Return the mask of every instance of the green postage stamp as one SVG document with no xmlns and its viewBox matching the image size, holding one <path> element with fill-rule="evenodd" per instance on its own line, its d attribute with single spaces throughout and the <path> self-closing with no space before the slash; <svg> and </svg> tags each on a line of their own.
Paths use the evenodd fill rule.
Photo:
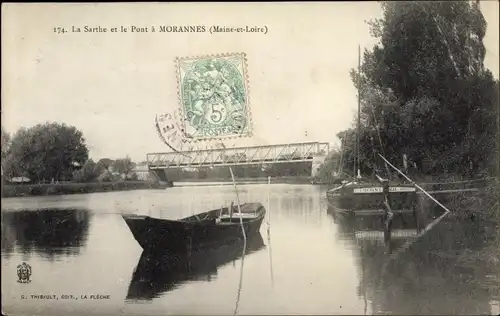
<svg viewBox="0 0 500 316">
<path fill-rule="evenodd" d="M 183 58 L 176 59 L 179 98 L 181 107 L 183 132 L 186 138 L 193 140 L 207 140 L 221 138 L 246 137 L 251 135 L 251 116 L 249 104 L 246 58 L 245 53 L 226 54 Z"/>
</svg>

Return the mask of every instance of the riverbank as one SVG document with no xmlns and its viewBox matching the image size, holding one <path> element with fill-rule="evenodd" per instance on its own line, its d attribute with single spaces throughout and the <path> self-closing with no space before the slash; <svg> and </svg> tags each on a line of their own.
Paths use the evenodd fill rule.
<svg viewBox="0 0 500 316">
<path fill-rule="evenodd" d="M 133 190 L 154 189 L 164 189 L 173 185 L 163 185 L 149 181 L 119 181 L 115 182 L 78 183 L 31 184 L 3 184 L 1 196 L 3 198 L 30 196 L 44 196 L 53 195 L 76 194 Z M 233 181 L 226 179 L 187 179 L 175 182 L 182 186 L 195 183 L 201 185 L 214 183 L 231 185 Z M 309 177 L 273 177 L 270 183 L 291 184 L 309 184 Z M 251 184 L 268 183 L 268 178 L 236 178 L 238 184 Z"/>
<path fill-rule="evenodd" d="M 149 181 L 118 181 L 114 182 L 76 183 L 33 184 L 6 184 L 2 185 L 1 197 L 4 198 L 28 196 L 45 196 L 52 195 L 75 194 L 118 191 L 149 189 L 164 189 L 170 186 L 168 185 L 163 185 Z"/>
<path fill-rule="evenodd" d="M 450 193 L 438 194 L 432 194 L 436 199 L 450 210 L 450 214 L 447 216 L 459 220 L 471 220 L 494 221 L 500 223 L 500 207 L 499 203 L 500 197 L 500 188 L 494 179 L 486 179 L 484 180 L 478 180 L 469 182 L 465 181 L 460 182 L 439 184 L 428 183 L 422 186 L 427 190 L 432 191 L 450 191 Z M 435 207 L 441 212 L 441 208 L 436 206 L 436 204 L 426 197 L 427 207 Z"/>
<path fill-rule="evenodd" d="M 295 177 L 288 177 L 271 177 L 271 183 L 288 184 L 311 184 L 310 177 L 303 177 L 299 176 Z M 175 181 L 175 183 L 201 183 L 199 184 L 206 183 L 219 183 L 223 184 L 225 183 L 232 184 L 232 180 L 223 178 L 211 178 L 209 179 L 186 179 Z M 247 178 L 243 177 L 236 177 L 235 181 L 239 184 L 251 184 L 268 183 L 268 178 L 266 177 Z"/>
</svg>

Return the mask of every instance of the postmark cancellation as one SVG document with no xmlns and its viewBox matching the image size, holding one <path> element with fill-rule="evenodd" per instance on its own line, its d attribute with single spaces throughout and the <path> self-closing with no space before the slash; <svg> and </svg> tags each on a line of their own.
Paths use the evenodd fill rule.
<svg viewBox="0 0 500 316">
<path fill-rule="evenodd" d="M 242 53 L 225 54 L 180 58 L 176 59 L 178 87 L 178 94 L 180 103 L 182 130 L 186 138 L 195 141 L 199 141 L 240 137 L 250 137 L 252 132 L 250 105 L 248 91 L 248 82 L 246 54 Z"/>
</svg>

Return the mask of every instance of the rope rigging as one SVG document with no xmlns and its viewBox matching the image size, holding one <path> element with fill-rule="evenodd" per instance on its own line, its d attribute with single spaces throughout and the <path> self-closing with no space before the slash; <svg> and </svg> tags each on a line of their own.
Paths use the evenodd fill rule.
<svg viewBox="0 0 500 316">
<path fill-rule="evenodd" d="M 370 108 L 372 112 L 373 120 L 373 124 L 377 132 L 377 134 L 381 152 L 384 157 L 386 156 L 385 154 L 384 147 L 383 145 L 378 122 L 375 111 L 373 103 L 372 103 L 370 107 Z M 392 175 L 390 169 L 387 163 L 385 161 L 385 167 L 387 172 L 387 176 L 390 181 L 392 177 Z M 376 160 L 376 152 L 375 147 L 373 143 L 373 137 L 374 136 L 370 135 L 372 142 L 372 148 L 374 156 L 374 163 Z"/>
</svg>

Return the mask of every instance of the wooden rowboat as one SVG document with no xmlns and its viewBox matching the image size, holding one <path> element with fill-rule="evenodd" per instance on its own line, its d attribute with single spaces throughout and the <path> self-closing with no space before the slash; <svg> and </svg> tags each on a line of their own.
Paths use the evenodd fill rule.
<svg viewBox="0 0 500 316">
<path fill-rule="evenodd" d="M 241 221 L 245 232 L 245 237 L 248 239 L 259 233 L 260 227 L 265 216 L 266 211 L 263 205 L 259 203 L 246 203 L 240 205 L 241 211 L 241 216 L 237 207 L 229 207 L 213 210 L 177 220 L 172 220 L 153 218 L 148 216 L 132 215 L 122 215 L 122 216 L 136 240 L 144 251 L 151 253 L 185 253 L 223 243 L 238 240 L 244 238 L 241 226 Z"/>
</svg>

